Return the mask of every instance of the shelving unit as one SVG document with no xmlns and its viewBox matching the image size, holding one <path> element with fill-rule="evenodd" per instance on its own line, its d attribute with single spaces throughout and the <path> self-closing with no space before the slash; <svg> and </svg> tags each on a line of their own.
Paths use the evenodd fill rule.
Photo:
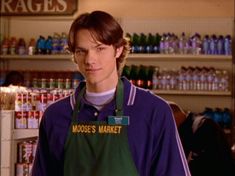
<svg viewBox="0 0 235 176">
<path fill-rule="evenodd" d="M 231 56 L 217 55 L 183 55 L 147 54 L 130 54 L 127 60 L 127 65 L 138 65 L 142 64 L 159 66 L 161 68 L 177 69 L 183 66 L 197 66 L 201 67 L 206 66 L 212 66 L 216 68 L 228 70 L 231 82 L 230 89 L 228 92 L 210 91 L 189 91 L 167 90 L 151 90 L 156 94 L 167 100 L 177 102 L 183 109 L 198 112 L 202 111 L 207 106 L 212 108 L 219 107 L 223 108 L 228 107 L 233 111 L 233 119 L 235 119 L 234 95 L 235 87 L 234 82 L 235 78 L 235 67 Z M 206 18 L 205 20 L 202 18 L 193 20 L 191 19 L 154 19 L 152 20 L 136 20 L 129 19 L 121 21 L 125 31 L 132 32 L 160 32 L 160 33 L 168 31 L 180 32 L 185 31 L 191 33 L 195 32 L 195 30 L 200 33 L 211 32 L 222 34 L 227 34 L 234 30 L 234 22 L 229 18 L 218 19 Z M 0 67 L 7 70 L 52 71 L 77 71 L 77 66 L 72 61 L 71 55 L 65 55 L 34 55 L 33 56 L 25 55 L 21 56 L 17 55 L 0 55 Z M 1 176 L 15 176 L 14 171 L 14 167 L 16 159 L 16 145 L 18 141 L 28 138 L 34 137 L 38 135 L 38 129 L 13 129 L 14 125 L 13 126 L 14 113 L 10 111 L 8 112 L 1 112 L 0 130 L 1 140 L 0 156 L 1 160 Z M 34 20 L 34 16 L 30 19 L 27 18 L 5 19 L 5 26 L 8 36 L 14 35 L 29 38 L 31 34 L 36 37 L 41 31 L 34 30 L 37 28 L 36 22 L 37 23 L 49 25 L 49 31 L 43 33 L 44 35 L 51 34 L 54 29 L 51 25 L 56 25 L 51 21 L 55 20 Z M 66 19 L 57 20 L 58 26 L 63 27 L 62 31 L 69 31 L 63 28 L 68 28 L 71 22 L 72 18 L 64 20 Z M 17 28 L 19 26 L 24 26 L 25 29 L 30 31 L 22 35 L 22 31 Z M 221 30 L 217 26 L 223 26 Z M 230 130 L 225 133 L 231 134 Z M 34 32 L 33 34 L 29 32 Z"/>
<path fill-rule="evenodd" d="M 220 55 L 194 55 L 186 54 L 188 55 L 170 54 L 130 54 L 127 60 L 127 65 L 149 65 L 158 66 L 162 69 L 178 69 L 182 66 L 195 66 L 202 67 L 206 66 L 209 67 L 213 67 L 217 69 L 227 70 L 229 74 L 231 82 L 230 83 L 230 87 L 229 91 L 224 92 L 220 91 L 190 91 L 168 90 L 151 90 L 156 94 L 162 97 L 167 100 L 176 102 L 178 104 L 187 111 L 199 112 L 203 111 L 205 107 L 209 107 L 214 108 L 218 107 L 222 108 L 227 107 L 231 109 L 234 113 L 233 100 L 233 93 L 234 88 L 233 77 L 234 71 L 233 69 L 232 56 Z"/>
<path fill-rule="evenodd" d="M 33 70 L 40 71 L 76 71 L 77 69 L 77 65 L 73 62 L 72 61 L 72 56 L 69 54 L 60 54 L 56 55 L 1 55 L 0 58 L 0 67 L 6 70 L 24 70 L 35 71 Z"/>
<path fill-rule="evenodd" d="M 233 78 L 234 73 L 232 61 L 232 56 L 220 55 L 194 55 L 186 54 L 188 55 L 170 54 L 130 54 L 127 59 L 127 65 L 149 65 L 158 66 L 163 69 L 165 68 L 170 69 L 178 69 L 182 66 L 197 66 L 201 67 L 206 66 L 213 66 L 214 68 L 227 70 L 229 72 L 231 83 L 230 90 L 226 92 L 216 91 L 190 91 L 168 90 L 151 90 L 156 94 L 163 97 L 167 100 L 176 102 L 183 108 L 187 110 L 198 112 L 203 111 L 205 107 L 213 107 L 211 108 L 219 107 L 223 108 L 228 106 L 234 113 L 233 100 L 232 101 L 234 87 Z M 14 55 L 4 55 L 0 57 L 0 61 L 3 61 L 5 65 L 7 70 L 26 70 L 28 69 L 33 70 L 35 69 L 41 71 L 50 70 L 54 71 L 71 70 L 76 70 L 78 69 L 76 65 L 72 60 L 72 56 L 68 54 L 64 55 L 35 55 L 31 56 L 27 55 L 22 56 Z"/>
<path fill-rule="evenodd" d="M 38 129 L 15 129 L 12 131 L 13 135 L 13 140 L 18 140 L 26 138 L 30 138 L 37 137 L 38 135 Z"/>
</svg>

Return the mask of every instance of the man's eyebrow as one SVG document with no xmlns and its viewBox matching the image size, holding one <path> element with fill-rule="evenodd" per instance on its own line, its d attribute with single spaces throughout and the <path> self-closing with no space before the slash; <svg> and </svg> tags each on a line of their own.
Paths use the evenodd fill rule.
<svg viewBox="0 0 235 176">
<path fill-rule="evenodd" d="M 105 45 L 101 43 L 97 43 L 94 47 L 97 47 L 95 48 L 102 46 L 103 46 Z"/>
<path fill-rule="evenodd" d="M 88 50 L 82 47 L 77 46 L 75 49 L 76 50 Z"/>
</svg>

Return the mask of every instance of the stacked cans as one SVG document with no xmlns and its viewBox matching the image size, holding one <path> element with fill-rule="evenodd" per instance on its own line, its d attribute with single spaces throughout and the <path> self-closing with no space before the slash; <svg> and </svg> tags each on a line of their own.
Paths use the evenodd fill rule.
<svg viewBox="0 0 235 176">
<path fill-rule="evenodd" d="M 15 107 L 15 129 L 37 129 L 39 126 L 40 121 L 44 111 L 50 104 L 66 96 L 70 95 L 73 91 L 72 89 L 68 90 L 47 90 L 33 89 L 35 90 L 30 90 L 27 92 L 20 92 L 16 94 Z"/>
<path fill-rule="evenodd" d="M 37 141 L 35 140 L 30 140 L 26 141 L 23 141 L 18 143 L 17 148 L 17 155 L 16 172 L 16 176 L 29 176 L 31 172 L 33 163 L 35 156 L 37 145 Z"/>
</svg>

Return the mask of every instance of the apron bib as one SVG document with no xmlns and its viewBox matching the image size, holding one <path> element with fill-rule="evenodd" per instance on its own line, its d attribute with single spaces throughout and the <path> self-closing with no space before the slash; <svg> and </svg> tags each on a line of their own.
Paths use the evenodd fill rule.
<svg viewBox="0 0 235 176">
<path fill-rule="evenodd" d="M 64 176 L 137 176 L 138 174 L 130 152 L 129 147 L 127 133 L 127 126 L 129 123 L 129 117 L 123 116 L 122 103 L 123 105 L 123 84 L 121 80 L 119 80 L 116 93 L 116 116 L 109 116 L 107 121 L 82 122 L 81 123 L 77 117 L 80 109 L 80 101 L 82 97 L 85 92 L 85 87 L 83 87 L 78 96 L 74 110 L 72 118 L 72 122 L 70 126 L 64 149 Z"/>
</svg>

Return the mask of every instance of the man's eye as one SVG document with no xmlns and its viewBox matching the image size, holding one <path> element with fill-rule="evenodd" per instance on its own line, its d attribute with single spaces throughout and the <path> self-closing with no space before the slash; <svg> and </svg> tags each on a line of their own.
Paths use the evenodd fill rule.
<svg viewBox="0 0 235 176">
<path fill-rule="evenodd" d="M 79 56 L 87 54 L 86 53 L 86 51 L 84 50 L 79 49 L 75 51 L 75 55 Z"/>
<path fill-rule="evenodd" d="M 105 49 L 104 47 L 97 47 L 97 51 L 101 51 Z"/>
</svg>

